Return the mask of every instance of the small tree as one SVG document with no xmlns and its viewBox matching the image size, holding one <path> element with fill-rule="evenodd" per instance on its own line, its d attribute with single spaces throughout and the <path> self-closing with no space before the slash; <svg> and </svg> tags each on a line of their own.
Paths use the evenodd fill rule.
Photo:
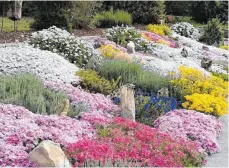
<svg viewBox="0 0 229 168">
<path fill-rule="evenodd" d="M 201 41 L 202 41 L 210 45 L 216 44 L 215 43 L 219 45 L 219 44 L 222 40 L 224 35 L 224 33 L 221 27 L 221 24 L 218 18 L 216 18 L 211 20 L 210 20 L 204 28 L 204 33 L 200 40 Z"/>
</svg>

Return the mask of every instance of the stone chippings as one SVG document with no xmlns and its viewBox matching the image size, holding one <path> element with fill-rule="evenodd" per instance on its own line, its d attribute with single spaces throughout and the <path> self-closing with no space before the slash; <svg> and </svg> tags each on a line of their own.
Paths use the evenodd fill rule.
<svg viewBox="0 0 229 168">
<path fill-rule="evenodd" d="M 4 47 L 0 47 L 0 75 L 6 75 L 24 73 L 30 73 L 36 75 L 40 79 L 44 81 L 52 81 L 66 83 L 77 82 L 79 79 L 75 76 L 75 72 L 79 70 L 79 68 L 69 62 L 62 57 L 57 54 L 53 53 L 49 51 L 43 51 L 39 49 L 34 48 L 26 44 L 22 44 L 17 46 L 11 46 L 3 48 Z"/>
</svg>

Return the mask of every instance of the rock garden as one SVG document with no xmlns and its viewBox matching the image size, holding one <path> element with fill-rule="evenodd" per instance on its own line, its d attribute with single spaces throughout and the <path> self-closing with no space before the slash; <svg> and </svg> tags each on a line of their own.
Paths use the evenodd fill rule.
<svg viewBox="0 0 229 168">
<path fill-rule="evenodd" d="M 227 167 L 228 143 L 227 135 L 228 95 L 228 39 L 214 38 L 211 33 L 216 31 L 215 24 L 219 25 L 219 20 L 215 19 L 209 20 L 202 33 L 189 22 L 177 22 L 170 25 L 166 23 L 158 24 L 150 23 L 140 28 L 120 21 L 105 21 L 100 18 L 106 13 L 101 13 L 95 16 L 93 23 L 99 27 L 104 27 L 101 34 L 86 35 L 78 36 L 55 24 L 46 28 L 28 33 L 27 38 L 15 43 L 0 43 L 0 167 L 199 167 L 206 166 Z M 118 17 L 120 11 L 111 9 L 108 13 Z"/>
</svg>

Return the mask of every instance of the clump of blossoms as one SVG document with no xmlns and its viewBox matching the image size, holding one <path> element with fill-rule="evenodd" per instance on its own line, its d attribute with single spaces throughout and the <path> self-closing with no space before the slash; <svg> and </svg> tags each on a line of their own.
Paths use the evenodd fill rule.
<svg viewBox="0 0 229 168">
<path fill-rule="evenodd" d="M 181 139 L 177 140 L 173 140 L 169 135 L 159 132 L 158 130 L 142 124 L 123 118 L 115 117 L 110 124 L 106 127 L 98 127 L 97 130 L 98 138 L 91 140 L 86 139 L 70 144 L 67 148 L 66 153 L 68 154 L 69 160 L 73 161 L 73 165 L 78 166 L 82 166 L 85 161 L 91 162 L 95 161 L 100 162 L 103 166 L 106 162 L 106 160 L 110 160 L 114 164 L 119 161 L 126 161 L 134 165 L 137 161 L 141 166 L 152 167 L 175 167 L 192 166 L 196 167 L 202 165 L 202 157 L 198 150 L 195 142 L 185 141 Z"/>
<path fill-rule="evenodd" d="M 104 57 L 107 58 L 118 60 L 125 60 L 131 63 L 132 61 L 132 57 L 127 53 L 122 51 L 118 48 L 115 48 L 117 47 L 111 44 L 107 44 L 109 45 L 102 45 L 99 49 L 99 50 Z"/>
<path fill-rule="evenodd" d="M 59 54 L 68 60 L 72 63 L 74 63 L 81 67 L 83 67 L 87 64 L 91 57 L 95 55 L 99 55 L 98 51 L 94 49 L 92 45 L 89 43 L 87 43 L 79 38 L 77 38 L 66 31 L 53 26 L 48 29 L 44 29 L 44 30 L 32 33 L 32 35 L 28 43 L 43 50 L 46 50 L 54 52 Z"/>
<path fill-rule="evenodd" d="M 173 86 L 177 93 L 178 93 L 186 99 L 186 102 L 183 103 L 183 107 L 186 108 L 193 110 L 197 110 L 205 113 L 212 114 L 216 116 L 221 116 L 227 113 L 227 109 L 228 105 L 227 101 L 228 93 L 228 82 L 218 77 L 210 75 L 209 76 L 205 76 L 201 71 L 183 66 L 182 66 L 180 67 L 179 68 L 180 72 L 180 76 L 178 78 L 171 80 L 171 82 Z"/>
<path fill-rule="evenodd" d="M 90 139 L 94 137 L 95 130 L 93 126 L 89 122 L 84 120 L 80 121 L 66 116 L 59 116 L 53 115 L 47 116 L 45 115 L 35 114 L 24 108 L 24 107 L 7 104 L 8 105 L 0 104 L 0 167 L 10 166 L 14 166 L 23 167 L 33 166 L 33 164 L 29 162 L 28 158 L 28 154 L 31 150 L 37 146 L 40 141 L 45 140 L 51 140 L 66 147 L 70 143 L 76 142 L 81 139 L 85 138 Z"/>
<path fill-rule="evenodd" d="M 154 125 L 156 129 L 157 128 L 161 131 L 168 134 L 177 139 L 182 138 L 188 141 L 191 140 L 197 143 L 200 150 L 204 151 L 207 153 L 212 153 L 210 154 L 217 152 L 220 148 L 220 147 L 217 141 L 222 129 L 222 125 L 216 117 L 198 112 L 194 111 L 181 109 L 182 110 L 175 110 L 168 113 L 154 121 Z"/>
<path fill-rule="evenodd" d="M 181 23 L 177 23 L 171 26 L 170 29 L 180 35 L 183 36 L 196 40 L 198 40 L 200 36 L 198 29 L 197 29 L 191 24 L 187 22 L 179 22 Z"/>
<path fill-rule="evenodd" d="M 175 48 L 176 44 L 176 42 L 170 39 L 165 37 L 161 37 L 161 36 L 154 33 L 148 32 L 144 32 L 142 33 L 142 37 L 143 37 L 148 40 L 154 42 L 166 45 L 172 48 Z"/>
<path fill-rule="evenodd" d="M 187 109 L 191 110 L 195 110 L 206 113 L 207 114 L 211 114 L 218 117 L 228 113 L 227 109 L 228 107 L 228 105 L 224 98 L 220 97 L 216 97 L 209 94 L 203 94 L 193 93 L 195 94 L 185 96 L 186 102 L 182 103 L 182 106 Z"/>
<path fill-rule="evenodd" d="M 141 35 L 140 31 L 136 30 L 134 27 L 124 26 L 115 26 L 117 27 L 113 27 L 106 30 L 106 35 L 107 39 L 113 41 L 118 44 L 122 46 L 125 46 L 129 41 L 133 41 L 133 42 L 137 40 L 137 39 L 142 36 Z"/>
<path fill-rule="evenodd" d="M 95 115 L 94 117 L 96 117 L 97 113 L 101 113 L 99 115 L 104 117 L 104 121 L 106 122 L 108 117 L 109 118 L 112 118 L 113 115 L 118 115 L 118 113 L 120 110 L 120 108 L 116 105 L 108 98 L 106 97 L 102 94 L 97 93 L 95 94 L 91 94 L 80 89 L 72 86 L 71 84 L 66 84 L 51 82 L 47 82 L 44 84 L 48 87 L 53 89 L 57 91 L 62 91 L 66 92 L 69 97 L 72 104 L 74 105 L 75 103 L 82 102 L 86 103 L 89 106 L 87 111 L 84 112 L 92 113 L 90 115 L 90 117 L 93 117 L 93 114 Z M 87 115 L 88 117 L 88 114 L 82 113 L 82 115 Z"/>
</svg>

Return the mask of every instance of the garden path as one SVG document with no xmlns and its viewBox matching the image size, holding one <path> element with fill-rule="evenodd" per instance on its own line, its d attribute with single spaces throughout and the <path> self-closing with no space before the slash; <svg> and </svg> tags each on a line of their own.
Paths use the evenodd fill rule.
<svg viewBox="0 0 229 168">
<path fill-rule="evenodd" d="M 221 135 L 218 140 L 221 147 L 221 151 L 208 157 L 207 158 L 207 164 L 203 167 L 228 167 L 228 135 L 228 115 L 223 115 L 225 116 L 220 117 L 220 119 L 223 124 L 223 129 Z"/>
</svg>

